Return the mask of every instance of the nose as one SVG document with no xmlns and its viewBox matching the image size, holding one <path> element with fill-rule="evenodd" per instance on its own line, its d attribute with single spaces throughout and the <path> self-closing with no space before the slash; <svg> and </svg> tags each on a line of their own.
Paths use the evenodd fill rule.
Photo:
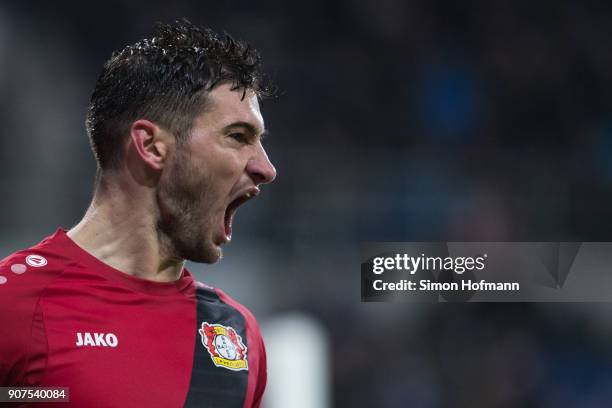
<svg viewBox="0 0 612 408">
<path fill-rule="evenodd" d="M 256 147 L 257 151 L 250 159 L 247 164 L 246 170 L 256 185 L 271 183 L 276 177 L 276 170 L 262 145 L 259 142 Z"/>
</svg>

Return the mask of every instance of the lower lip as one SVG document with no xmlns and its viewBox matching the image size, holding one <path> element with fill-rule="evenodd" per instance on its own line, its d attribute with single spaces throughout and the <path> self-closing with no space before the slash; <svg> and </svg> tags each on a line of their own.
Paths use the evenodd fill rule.
<svg viewBox="0 0 612 408">
<path fill-rule="evenodd" d="M 232 222 L 231 215 L 229 219 L 230 220 L 226 219 L 226 214 L 224 214 L 223 221 L 223 236 L 224 240 L 226 243 L 231 241 L 232 233 Z"/>
<path fill-rule="evenodd" d="M 222 230 L 217 236 L 216 240 L 215 238 L 214 244 L 218 246 L 229 243 L 231 240 L 231 236 L 229 236 Z"/>
</svg>

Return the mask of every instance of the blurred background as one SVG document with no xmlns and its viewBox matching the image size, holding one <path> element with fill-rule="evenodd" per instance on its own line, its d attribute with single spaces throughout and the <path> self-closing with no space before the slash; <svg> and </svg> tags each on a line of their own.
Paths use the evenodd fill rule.
<svg viewBox="0 0 612 408">
<path fill-rule="evenodd" d="M 0 1 L 0 257 L 36 243 L 59 227 L 69 228 L 81 218 L 91 197 L 95 167 L 84 128 L 85 110 L 98 73 L 111 52 L 152 33 L 154 23 L 183 17 L 246 40 L 260 50 L 266 68 L 282 92 L 278 99 L 263 101 L 262 109 L 270 134 L 265 146 L 280 175 L 259 198 L 238 211 L 233 242 L 219 265 L 188 265 L 200 280 L 221 287 L 252 309 L 264 326 L 294 312 L 306 315 L 324 340 L 321 350 L 325 395 L 320 405 L 340 407 L 608 407 L 612 397 L 612 304 L 368 304 L 360 302 L 359 242 L 370 241 L 611 241 L 612 228 L 612 9 L 609 2 L 553 1 L 482 2 L 377 0 L 275 1 L 60 1 Z M 297 373 L 301 367 L 288 362 L 286 369 Z"/>
</svg>

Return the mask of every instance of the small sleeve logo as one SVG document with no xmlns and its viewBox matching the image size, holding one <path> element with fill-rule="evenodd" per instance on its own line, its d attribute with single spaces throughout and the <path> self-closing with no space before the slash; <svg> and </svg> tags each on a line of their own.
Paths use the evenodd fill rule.
<svg viewBox="0 0 612 408">
<path fill-rule="evenodd" d="M 231 327 L 218 324 L 210 324 L 207 322 L 203 322 L 199 331 L 202 343 L 208 351 L 215 366 L 222 367 L 235 371 L 248 370 L 247 352 L 247 348 L 244 344 L 240 335 Z"/>
<path fill-rule="evenodd" d="M 26 263 L 31 266 L 34 267 L 42 267 L 46 265 L 47 265 L 47 259 L 39 255 L 33 254 L 32 255 L 28 255 L 26 258 Z"/>
</svg>

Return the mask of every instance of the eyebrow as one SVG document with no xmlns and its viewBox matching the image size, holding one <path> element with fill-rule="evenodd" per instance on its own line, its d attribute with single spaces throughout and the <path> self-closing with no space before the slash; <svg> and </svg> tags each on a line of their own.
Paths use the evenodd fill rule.
<svg viewBox="0 0 612 408">
<path fill-rule="evenodd" d="M 226 126 L 222 129 L 223 132 L 227 132 L 229 131 L 233 128 L 241 127 L 246 129 L 247 131 L 253 135 L 257 135 L 259 132 L 258 128 L 257 128 L 253 125 L 251 123 L 242 121 L 238 121 L 230 124 Z M 269 135 L 269 131 L 268 130 L 264 130 L 260 135 L 260 139 L 264 139 L 265 136 Z"/>
</svg>

